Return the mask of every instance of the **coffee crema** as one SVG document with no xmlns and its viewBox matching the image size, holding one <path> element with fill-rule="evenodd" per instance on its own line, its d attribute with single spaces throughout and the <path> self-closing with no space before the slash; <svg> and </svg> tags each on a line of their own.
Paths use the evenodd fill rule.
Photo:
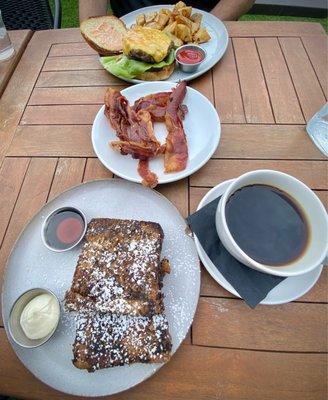
<svg viewBox="0 0 328 400">
<path fill-rule="evenodd" d="M 277 188 L 266 185 L 257 184 L 242 187 L 231 195 L 226 204 L 226 219 L 229 231 L 237 244 L 246 254 L 254 260 L 262 264 L 277 266 L 284 266 L 291 263 L 300 257 L 306 249 L 310 234 L 308 222 L 304 213 L 296 201 L 287 193 Z"/>
</svg>

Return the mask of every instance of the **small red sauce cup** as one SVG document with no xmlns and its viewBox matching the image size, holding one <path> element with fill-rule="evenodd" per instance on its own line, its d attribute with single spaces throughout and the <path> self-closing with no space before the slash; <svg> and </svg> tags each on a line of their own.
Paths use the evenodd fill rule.
<svg viewBox="0 0 328 400">
<path fill-rule="evenodd" d="M 175 59 L 180 69 L 184 72 L 190 73 L 195 72 L 205 59 L 206 57 L 206 51 L 201 47 L 197 45 L 192 44 L 188 44 L 180 47 L 175 51 Z M 187 59 L 187 58 L 179 57 L 185 54 L 188 55 L 189 50 L 191 55 L 195 53 L 194 58 Z"/>
<path fill-rule="evenodd" d="M 42 227 L 41 235 L 44 245 L 49 249 L 56 252 L 62 252 L 70 250 L 79 244 L 84 237 L 87 227 L 87 223 L 86 218 L 82 211 L 74 207 L 62 207 L 53 211 L 46 219 Z"/>
</svg>

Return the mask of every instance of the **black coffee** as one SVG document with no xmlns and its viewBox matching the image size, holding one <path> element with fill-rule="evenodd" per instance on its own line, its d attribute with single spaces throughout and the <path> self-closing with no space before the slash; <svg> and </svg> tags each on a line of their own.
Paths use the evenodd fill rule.
<svg viewBox="0 0 328 400">
<path fill-rule="evenodd" d="M 257 184 L 244 187 L 234 193 L 228 200 L 226 206 L 226 218 L 228 227 L 235 241 L 238 245 L 249 257 L 262 264 L 278 266 L 282 266 L 292 262 L 302 254 L 306 247 L 309 236 L 309 229 L 307 221 L 304 214 L 294 199 L 284 192 L 271 186 Z"/>
</svg>

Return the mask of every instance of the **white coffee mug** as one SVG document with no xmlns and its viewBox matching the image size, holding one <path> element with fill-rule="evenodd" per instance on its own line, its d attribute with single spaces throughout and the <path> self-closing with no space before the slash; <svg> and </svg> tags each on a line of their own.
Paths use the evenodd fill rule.
<svg viewBox="0 0 328 400">
<path fill-rule="evenodd" d="M 265 273 L 280 276 L 294 276 L 303 274 L 309 272 L 319 266 L 324 260 L 328 252 L 328 223 L 327 212 L 319 199 L 312 190 L 299 180 L 287 174 L 278 171 L 270 170 L 257 170 L 242 175 L 231 183 L 221 198 L 216 213 L 216 228 L 221 241 L 225 247 L 234 257 L 247 266 Z M 289 194 L 301 206 L 305 213 L 309 227 L 309 241 L 303 254 L 298 258 L 289 264 L 282 266 L 275 266 L 262 264 L 249 257 L 236 243 L 229 230 L 226 219 L 226 206 L 227 202 L 233 193 L 245 186 L 261 184 L 275 187 Z"/>
</svg>

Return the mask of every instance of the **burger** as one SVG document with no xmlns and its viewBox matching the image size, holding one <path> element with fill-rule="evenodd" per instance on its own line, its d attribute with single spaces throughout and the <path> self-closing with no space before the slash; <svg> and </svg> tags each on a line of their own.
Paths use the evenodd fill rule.
<svg viewBox="0 0 328 400">
<path fill-rule="evenodd" d="M 174 61 L 174 54 L 173 43 L 170 37 L 162 31 L 146 27 L 140 27 L 138 26 L 127 31 L 122 40 L 122 55 L 116 56 L 102 57 L 101 62 L 105 69 L 116 76 L 129 79 L 136 79 L 148 81 L 155 81 L 167 79 L 173 73 L 175 64 Z"/>
<path fill-rule="evenodd" d="M 175 67 L 173 41 L 171 37 L 166 33 L 157 29 L 146 27 L 136 26 L 131 29 L 127 29 L 122 21 L 113 16 L 105 16 L 103 17 L 94 17 L 82 22 L 80 27 L 82 35 L 89 45 L 98 52 L 101 56 L 100 60 L 104 68 L 112 74 L 120 78 L 127 79 L 136 79 L 148 81 L 155 81 L 167 79 L 173 72 Z"/>
</svg>

